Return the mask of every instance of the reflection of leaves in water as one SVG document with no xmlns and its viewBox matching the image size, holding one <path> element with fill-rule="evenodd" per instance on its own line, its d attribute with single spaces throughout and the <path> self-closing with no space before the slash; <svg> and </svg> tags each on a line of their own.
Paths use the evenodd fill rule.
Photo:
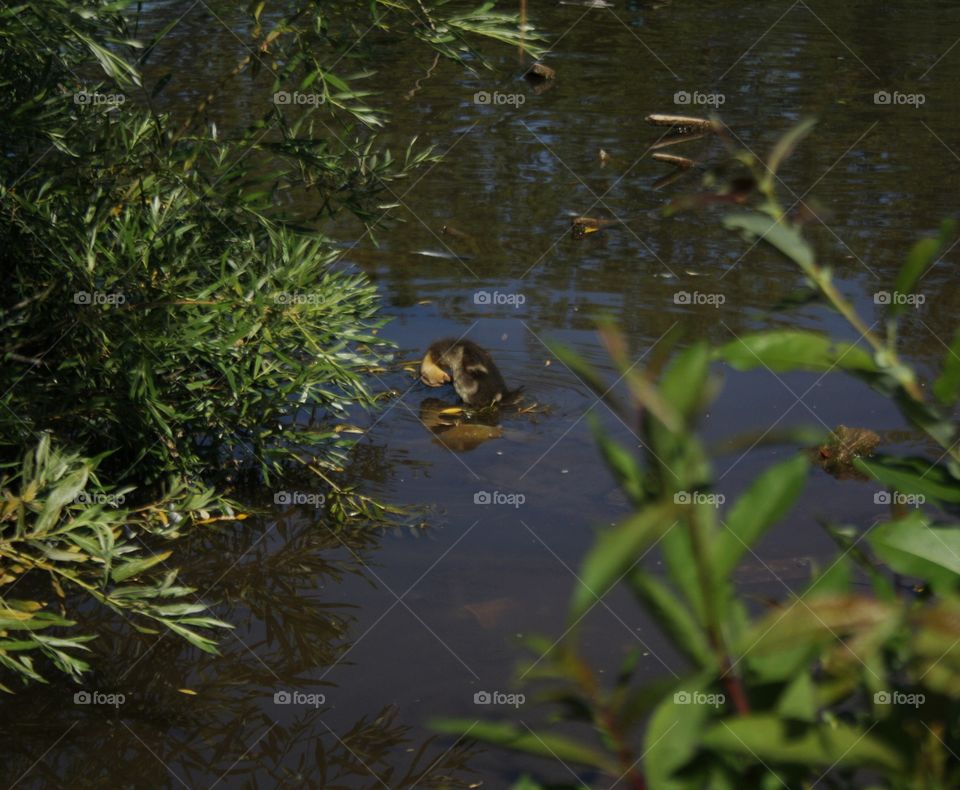
<svg viewBox="0 0 960 790">
<path fill-rule="evenodd" d="M 241 629 L 241 635 L 275 673 L 284 666 L 294 675 L 303 669 L 330 666 L 349 645 L 345 640 L 354 620 L 352 604 L 338 601 L 338 586 L 347 574 L 365 576 L 363 559 L 379 542 L 373 531 L 359 530 L 335 531 L 312 511 L 294 510 L 276 522 L 263 524 L 264 536 L 251 546 L 250 535 L 233 533 L 210 536 L 196 552 L 205 564 L 204 574 L 216 587 L 217 595 L 227 606 L 222 615 L 241 628 L 262 622 L 262 641 L 254 645 Z"/>
<path fill-rule="evenodd" d="M 0 758 L 7 776 L 16 777 L 25 772 L 63 736 L 63 740 L 31 772 L 23 786 L 100 787 L 107 782 L 119 786 L 179 786 L 180 782 L 153 770 L 158 758 L 187 786 L 208 786 L 226 772 L 229 786 L 250 787 L 341 786 L 466 787 L 469 783 L 452 777 L 463 771 L 469 754 L 459 746 L 446 753 L 430 739 L 417 743 L 392 708 L 346 723 L 328 708 L 298 710 L 273 705 L 274 691 L 287 688 L 326 694 L 331 701 L 338 692 L 332 683 L 317 680 L 319 670 L 332 665 L 349 649 L 354 616 L 338 585 L 349 574 L 363 575 L 362 559 L 379 542 L 375 532 L 358 530 L 334 533 L 311 511 L 295 509 L 275 523 L 250 519 L 242 525 L 224 525 L 191 537 L 182 556 L 193 560 L 183 568 L 184 577 L 218 603 L 216 612 L 237 626 L 236 634 L 221 641 L 222 655 L 213 659 L 172 638 L 133 631 L 123 620 L 98 607 L 86 615 L 102 637 L 93 643 L 98 673 L 84 687 L 127 696 L 120 709 L 72 704 L 76 687 L 61 683 L 32 688 L 0 703 Z M 179 688 L 190 688 L 196 695 L 180 694 Z"/>
<path fill-rule="evenodd" d="M 315 787 L 466 788 L 471 782 L 464 777 L 476 748 L 458 744 L 448 750 L 433 736 L 417 741 L 410 737 L 410 727 L 396 723 L 397 709 L 387 706 L 372 718 L 362 717 L 345 731 L 336 732 L 325 719 L 330 710 L 311 709 L 289 722 L 277 722 L 266 713 L 240 718 L 209 704 L 203 707 L 210 720 L 187 725 L 184 720 L 170 720 L 154 707 L 155 699 L 131 698 L 119 709 L 72 705 L 72 692 L 62 688 L 54 692 L 61 708 L 71 708 L 72 723 L 57 722 L 34 707 L 20 716 L 14 732 L 11 716 L 2 717 L 0 754 L 7 778 L 23 777 L 22 787 L 100 788 L 108 784 L 120 787 L 206 787 L 222 779 L 225 786 L 246 788 Z M 55 700 L 47 693 L 48 704 Z"/>
<path fill-rule="evenodd" d="M 431 788 L 468 788 L 472 782 L 457 775 L 465 773 L 475 748 L 458 743 L 446 751 L 434 735 L 418 743 L 409 737 L 409 726 L 396 723 L 397 708 L 385 707 L 371 720 L 364 716 L 346 732 L 336 735 L 311 713 L 290 726 L 276 725 L 263 740 L 264 751 L 273 764 L 265 766 L 262 759 L 249 761 L 267 772 L 276 785 L 248 781 L 243 787 L 278 786 L 348 787 Z M 395 758 L 399 752 L 410 755 L 401 763 Z"/>
</svg>

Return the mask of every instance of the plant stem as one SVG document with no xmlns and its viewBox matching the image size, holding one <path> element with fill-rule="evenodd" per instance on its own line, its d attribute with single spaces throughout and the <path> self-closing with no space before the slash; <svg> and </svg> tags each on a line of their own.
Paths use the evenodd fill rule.
<svg viewBox="0 0 960 790">
<path fill-rule="evenodd" d="M 731 659 L 725 643 L 715 597 L 712 592 L 712 586 L 709 565 L 702 533 L 701 524 L 696 512 L 696 505 L 689 509 L 690 516 L 688 522 L 690 529 L 691 543 L 703 600 L 704 617 L 709 641 L 715 652 L 721 672 L 720 679 L 728 693 L 738 714 L 747 716 L 750 712 L 750 705 L 739 677 L 733 673 Z"/>
</svg>

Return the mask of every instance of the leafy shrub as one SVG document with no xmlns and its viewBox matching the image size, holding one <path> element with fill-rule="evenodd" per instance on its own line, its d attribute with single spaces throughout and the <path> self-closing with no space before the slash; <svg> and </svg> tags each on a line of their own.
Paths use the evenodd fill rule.
<svg viewBox="0 0 960 790">
<path fill-rule="evenodd" d="M 154 109 L 170 76 L 144 87 L 140 69 L 170 26 L 145 43 L 136 40 L 138 4 L 44 0 L 0 8 L 0 262 L 8 280 L 0 296 L 0 463 L 6 469 L 0 525 L 0 586 L 46 573 L 59 599 L 63 583 L 120 612 L 156 622 L 208 651 L 214 643 L 197 629 L 221 626 L 164 565 L 170 552 L 151 553 L 145 546 L 234 511 L 220 487 L 225 466 L 270 476 L 300 467 L 334 488 L 329 510 L 337 522 L 393 512 L 334 480 L 352 442 L 337 425 L 349 408 L 375 405 L 365 377 L 389 350 L 376 335 L 383 322 L 375 287 L 366 277 L 339 266 L 340 252 L 318 231 L 317 222 L 349 211 L 373 231 L 396 201 L 392 185 L 438 159 L 414 140 L 399 156 L 380 146 L 372 132 L 387 120 L 353 84 L 372 73 L 341 77 L 331 69 L 359 44 L 349 33 L 370 30 L 397 40 L 426 42 L 430 52 L 464 62 L 466 34 L 522 45 L 515 21 L 484 6 L 465 14 L 422 3 L 411 9 L 387 2 L 326 8 L 325 4 L 254 3 L 249 10 L 249 55 L 183 119 Z M 75 624 L 38 600 L 19 600 L 0 595 L 0 663 L 27 679 L 42 678 L 30 655 L 40 652 L 73 677 L 83 671 L 83 637 L 50 636 Z M 245 128 L 219 130 L 206 113 L 244 74 L 246 90 L 260 90 L 266 110 Z M 315 198 L 315 217 L 290 217 L 282 209 L 286 195 L 296 188 Z M 288 109 L 272 99 L 276 92 L 293 88 L 317 92 L 324 101 Z M 130 507 L 105 508 L 97 497 L 122 490 Z M 169 528 L 167 511 L 178 515 L 176 529 Z"/>
<path fill-rule="evenodd" d="M 900 494 L 924 495 L 931 505 L 960 502 L 957 430 L 948 413 L 960 396 L 957 347 L 949 350 L 934 388 L 942 405 L 926 402 L 915 371 L 896 352 L 896 328 L 902 309 L 892 304 L 886 313 L 887 335 L 876 336 L 832 284 L 829 273 L 779 205 L 775 188 L 777 167 L 811 126 L 805 123 L 784 138 L 765 162 L 738 152 L 759 190 L 758 208 L 726 216 L 724 224 L 771 245 L 796 263 L 819 293 L 856 328 L 872 351 L 810 331 L 760 331 L 713 350 L 700 341 L 675 354 L 665 369 L 641 370 L 632 363 L 625 339 L 609 324 L 601 324 L 601 336 L 632 396 L 629 404 L 618 403 L 600 373 L 563 347 L 554 350 L 628 424 L 639 424 L 644 456 L 639 459 L 596 427 L 599 449 L 637 511 L 600 535 L 582 564 L 569 611 L 569 632 L 560 642 L 542 638 L 531 643 L 539 657 L 523 675 L 546 685 L 541 702 L 557 706 L 559 719 L 583 725 L 580 738 L 546 728 L 538 731 L 504 722 L 442 721 L 438 729 L 582 767 L 580 779 L 605 774 L 599 785 L 664 788 L 802 787 L 825 781 L 831 786 L 948 787 L 960 784 L 960 729 L 957 717 L 960 675 L 960 532 L 955 524 L 939 524 L 921 509 L 906 513 L 893 496 L 890 520 L 864 533 L 857 528 L 828 526 L 842 550 L 826 567 L 816 570 L 805 590 L 756 617 L 732 581 L 733 572 L 767 531 L 795 507 L 811 469 L 809 454 L 804 451 L 768 469 L 721 515 L 710 495 L 714 480 L 708 454 L 695 432 L 698 416 L 710 398 L 710 364 L 719 360 L 739 370 L 842 372 L 861 378 L 898 404 L 906 419 L 942 447 L 941 458 L 913 459 L 880 456 L 853 461 L 859 469 Z M 580 654 L 577 624 L 618 583 L 624 583 L 686 663 L 679 676 L 645 682 L 635 675 L 639 653 L 632 654 L 613 683 L 607 684 Z M 894 287 L 906 295 L 954 234 L 947 222 L 939 238 L 920 241 L 910 252 Z M 906 594 L 897 574 L 922 580 L 922 595 Z M 654 549 L 663 560 L 664 574 L 642 560 Z M 871 581 L 872 595 L 857 586 L 858 570 Z M 528 790 L 544 786 L 527 776 L 517 786 Z"/>
</svg>

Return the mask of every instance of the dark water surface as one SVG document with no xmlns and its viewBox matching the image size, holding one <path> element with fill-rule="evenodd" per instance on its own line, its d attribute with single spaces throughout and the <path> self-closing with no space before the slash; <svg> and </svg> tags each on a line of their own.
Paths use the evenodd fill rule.
<svg viewBox="0 0 960 790">
<path fill-rule="evenodd" d="M 539 94 L 523 81 L 517 53 L 487 46 L 500 71 L 474 76 L 443 62 L 424 80 L 433 56 L 368 41 L 381 69 L 374 82 L 394 117 L 385 138 L 402 151 L 414 134 L 447 155 L 441 163 L 395 187 L 400 222 L 377 234 L 378 246 L 348 221 L 324 229 L 344 246 L 344 262 L 373 276 L 394 319 L 384 332 L 411 359 L 440 335 L 467 336 L 491 349 L 505 375 L 548 411 L 503 419 L 503 437 L 458 454 L 435 442 L 418 418 L 423 399 L 437 396 L 400 369 L 382 375 L 382 386 L 404 393 L 369 424 L 354 464 L 365 491 L 388 502 L 432 505 L 423 529 L 369 536 L 333 536 L 312 508 L 277 508 L 277 519 L 197 536 L 184 554 L 184 578 L 223 604 L 215 612 L 238 627 L 223 639 L 224 657 L 208 659 L 173 639 L 133 638 L 123 623 L 105 624 L 117 637 L 94 642 L 96 672 L 88 688 L 127 695 L 120 708 L 72 705 L 67 684 L 36 688 L 4 701 L 4 778 L 19 787 L 325 787 L 430 787 L 440 783 L 416 775 L 435 761 L 462 780 L 500 789 L 536 761 L 493 753 L 463 754 L 442 738 L 426 745 L 429 718 L 449 715 L 538 720 L 533 707 L 478 706 L 476 692 L 524 692 L 516 679 L 521 637 L 537 633 L 560 637 L 579 562 L 597 529 L 627 512 L 626 503 L 598 458 L 585 415 L 594 414 L 630 447 L 639 443 L 545 347 L 546 339 L 563 341 L 616 379 L 593 330 L 592 316 L 603 311 L 620 321 L 638 358 L 674 326 L 719 344 L 761 327 L 794 325 L 857 338 L 827 310 L 814 305 L 786 314 L 770 309 L 802 284 L 791 264 L 722 230 L 714 211 L 663 218 L 659 210 L 694 180 L 658 190 L 652 185 L 670 169 L 651 159 L 647 147 L 658 135 L 642 119 L 651 112 L 705 113 L 709 108 L 674 104 L 677 91 L 722 94 L 721 117 L 745 146 L 762 153 L 798 119 L 816 114 L 820 124 L 783 171 L 794 194 L 816 198 L 819 216 L 808 232 L 842 288 L 871 322 L 881 315 L 872 294 L 888 287 L 910 244 L 956 210 L 960 146 L 956 85 L 960 82 L 960 16 L 954 3 L 749 3 L 699 2 L 631 3 L 615 0 L 610 10 L 531 2 L 529 18 L 554 46 L 545 61 L 558 70 L 555 84 Z M 883 399 L 843 376 L 744 374 L 718 369 L 724 385 L 701 427 L 708 442 L 770 427 L 849 424 L 896 432 L 903 422 Z M 798 509 L 769 534 L 741 578 L 749 591 L 773 598 L 804 582 L 808 560 L 826 559 L 833 549 L 817 517 L 866 526 L 884 514 L 868 485 L 816 472 Z M 148 7 L 147 24 L 158 27 L 186 14 L 155 52 L 152 69 L 175 71 L 168 92 L 186 108 L 242 56 L 231 3 L 166 2 Z M 649 679 L 682 670 L 654 627 L 625 596 L 614 591 L 582 623 L 586 651 L 607 674 L 638 644 Z M 941 358 L 960 306 L 953 250 L 921 282 L 926 301 L 905 324 L 904 348 L 924 368 Z M 755 475 L 794 449 L 764 447 L 717 458 L 718 490 L 731 501 Z M 224 126 L 261 114 L 269 96 L 254 88 L 215 106 L 210 117 Z M 577 241 L 570 237 L 569 217 L 579 213 L 623 219 L 624 225 Z M 878 90 L 924 95 L 922 107 L 875 104 Z M 722 306 L 676 304 L 680 291 L 723 294 Z M 520 506 L 475 504 L 475 494 L 494 491 L 526 498 Z M 720 153 L 715 139 L 668 150 L 707 159 Z M 475 104 L 478 90 L 520 96 L 523 104 Z M 274 693 L 293 692 L 316 696 L 276 705 Z M 471 242 L 441 232 L 445 224 L 473 237 Z"/>
</svg>

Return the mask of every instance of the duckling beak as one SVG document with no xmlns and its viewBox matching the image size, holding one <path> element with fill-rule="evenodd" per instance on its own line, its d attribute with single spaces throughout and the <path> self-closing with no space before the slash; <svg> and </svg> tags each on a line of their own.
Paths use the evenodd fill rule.
<svg viewBox="0 0 960 790">
<path fill-rule="evenodd" d="M 435 363 L 428 354 L 421 363 L 421 371 L 420 380 L 425 384 L 432 387 L 438 387 L 452 380 L 450 374 Z"/>
<path fill-rule="evenodd" d="M 425 372 L 420 376 L 420 381 L 426 385 L 432 387 L 439 387 L 451 381 L 451 377 L 445 371 L 440 371 L 438 375 L 431 371 L 430 376 Z"/>
</svg>

